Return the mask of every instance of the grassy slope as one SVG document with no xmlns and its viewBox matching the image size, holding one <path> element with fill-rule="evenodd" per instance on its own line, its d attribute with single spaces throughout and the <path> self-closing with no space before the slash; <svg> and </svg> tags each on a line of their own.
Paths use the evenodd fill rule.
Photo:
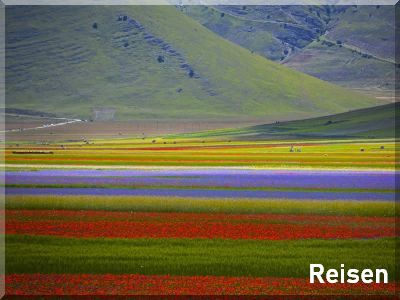
<svg viewBox="0 0 400 300">
<path fill-rule="evenodd" d="M 279 65 L 219 37 L 171 6 L 99 7 L 29 7 L 7 8 L 7 62 L 6 77 L 7 107 L 33 109 L 65 115 L 89 118 L 92 107 L 112 107 L 116 109 L 116 119 L 174 118 L 187 119 L 221 118 L 225 117 L 249 119 L 260 118 L 271 120 L 302 118 L 338 112 L 377 104 L 376 100 L 343 89 Z M 119 14 L 128 16 L 141 23 L 143 30 L 116 19 Z M 159 54 L 165 58 L 163 64 L 156 61 Z M 188 75 L 191 69 L 195 73 L 192 78 Z M 93 23 L 97 23 L 98 29 L 92 29 Z"/>
<path fill-rule="evenodd" d="M 331 22 L 329 31 L 322 37 L 320 42 L 314 42 L 308 45 L 305 49 L 288 60 L 286 65 L 311 75 L 348 87 L 366 90 L 383 95 L 394 96 L 389 93 L 395 90 L 395 67 L 394 63 L 395 57 L 395 11 L 393 6 L 375 6 L 368 6 L 350 7 L 336 16 Z M 321 43 L 325 38 L 334 43 L 340 40 L 344 46 L 335 45 L 331 46 Z"/>
<path fill-rule="evenodd" d="M 333 28 L 327 33 L 327 37 L 334 40 L 340 40 L 345 44 L 350 44 L 380 58 L 387 59 L 391 61 L 395 61 L 395 10 L 394 6 L 387 6 L 372 5 L 366 6 L 351 7 L 338 16 Z"/>
<path fill-rule="evenodd" d="M 320 33 L 326 29 L 326 21 L 328 17 L 324 8 L 319 6 L 268 6 L 185 6 L 182 11 L 219 35 L 248 49 L 262 55 L 271 60 L 278 61 L 291 55 L 292 47 L 297 48 L 303 48 L 313 40 L 318 37 Z"/>
<path fill-rule="evenodd" d="M 185 137 L 227 137 L 241 139 L 264 139 L 276 137 L 289 137 L 293 138 L 308 137 L 331 137 L 352 138 L 357 137 L 390 138 L 394 138 L 396 126 L 395 121 L 395 116 L 400 107 L 398 103 L 394 103 L 376 107 L 352 111 L 345 113 L 317 118 L 272 124 L 261 125 L 238 129 L 233 129 L 219 130 L 200 133 L 186 134 Z"/>
<path fill-rule="evenodd" d="M 393 97 L 395 86 L 395 67 L 393 63 L 379 60 L 372 57 L 365 57 L 360 53 L 336 44 L 331 46 L 323 45 L 323 39 L 310 44 L 299 53 L 288 59 L 285 63 L 285 65 L 300 71 L 317 77 L 346 87 L 361 90 L 369 94 L 386 97 Z"/>
<path fill-rule="evenodd" d="M 395 87 L 394 65 L 389 61 L 394 61 L 394 8 L 390 6 L 373 6 L 338 6 L 329 8 L 322 6 L 284 6 L 280 7 L 258 6 L 218 6 L 214 7 L 196 6 L 187 6 L 182 10 L 187 14 L 211 30 L 223 37 L 264 56 L 275 61 L 283 61 L 285 65 L 316 77 L 347 87 L 364 90 L 369 93 L 390 96 Z M 355 47 L 360 51 L 353 51 L 347 48 L 336 45 L 330 46 L 321 43 L 323 38 L 330 39 L 335 45 L 337 40 Z M 363 53 L 369 53 L 379 58 L 388 59 L 386 61 L 364 56 Z M 222 18 L 221 12 L 226 13 Z M 318 37 L 321 41 L 317 42 Z"/>
</svg>

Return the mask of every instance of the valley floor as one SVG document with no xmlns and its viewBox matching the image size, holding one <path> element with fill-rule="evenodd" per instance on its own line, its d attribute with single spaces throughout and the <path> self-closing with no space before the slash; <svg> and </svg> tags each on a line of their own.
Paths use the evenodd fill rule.
<svg viewBox="0 0 400 300">
<path fill-rule="evenodd" d="M 395 208 L 396 155 L 398 150 L 394 139 L 372 140 L 256 141 L 228 141 L 162 138 L 144 139 L 93 140 L 89 142 L 54 143 L 41 145 L 24 142 L 7 144 L 5 150 L 5 174 L 6 285 L 6 295 L 211 295 L 310 295 L 367 294 L 393 296 L 398 279 L 395 274 L 396 213 Z M 321 263 L 327 268 L 339 268 L 341 264 L 353 268 L 386 268 L 389 274 L 389 284 L 314 284 L 308 284 L 309 263 Z"/>
</svg>

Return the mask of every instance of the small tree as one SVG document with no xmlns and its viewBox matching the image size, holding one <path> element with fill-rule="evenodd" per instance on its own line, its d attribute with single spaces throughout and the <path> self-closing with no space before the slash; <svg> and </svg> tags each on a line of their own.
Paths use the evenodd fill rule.
<svg viewBox="0 0 400 300">
<path fill-rule="evenodd" d="M 188 74 L 191 79 L 194 75 L 194 71 L 192 69 L 188 72 L 190 73 Z"/>
<path fill-rule="evenodd" d="M 221 18 L 224 17 L 225 13 L 222 13 L 220 14 Z"/>
<path fill-rule="evenodd" d="M 163 63 L 164 61 L 164 57 L 160 55 L 159 55 L 157 59 L 157 60 L 159 63 Z"/>
<path fill-rule="evenodd" d="M 98 28 L 98 24 L 97 23 L 93 23 L 92 27 L 93 29 L 97 29 Z"/>
</svg>

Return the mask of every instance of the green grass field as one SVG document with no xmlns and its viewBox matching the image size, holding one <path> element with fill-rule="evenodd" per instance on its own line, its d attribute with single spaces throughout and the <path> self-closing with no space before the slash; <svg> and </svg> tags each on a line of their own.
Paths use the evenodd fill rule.
<svg viewBox="0 0 400 300">
<path fill-rule="evenodd" d="M 309 264 L 313 261 L 321 263 L 327 267 L 338 268 L 342 262 L 347 266 L 361 269 L 366 268 L 386 268 L 390 274 L 395 274 L 394 255 L 395 239 L 335 241 L 321 241 L 317 240 L 303 241 L 272 241 L 190 240 L 168 239 L 132 239 L 128 240 L 114 239 L 81 239 L 10 235 L 6 237 L 7 273 L 111 273 L 193 275 L 248 276 L 307 277 L 309 273 Z"/>
<path fill-rule="evenodd" d="M 35 210 L 94 210 L 117 211 L 179 212 L 212 213 L 253 214 L 271 213 L 276 214 L 304 214 L 327 215 L 368 216 L 395 217 L 395 204 L 390 202 L 360 201 L 320 201 L 304 200 L 300 201 L 292 200 L 274 199 L 259 201 L 255 201 L 251 199 L 238 199 L 234 201 L 230 199 L 201 199 L 169 197 L 145 197 L 107 196 L 98 197 L 94 196 L 46 196 L 21 195 L 17 196 L 7 196 L 6 209 Z"/>
</svg>

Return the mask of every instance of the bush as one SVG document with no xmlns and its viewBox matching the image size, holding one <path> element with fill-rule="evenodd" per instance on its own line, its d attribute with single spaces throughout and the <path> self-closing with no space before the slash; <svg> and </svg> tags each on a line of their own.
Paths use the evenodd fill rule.
<svg viewBox="0 0 400 300">
<path fill-rule="evenodd" d="M 188 72 L 190 73 L 188 74 L 191 79 L 194 75 L 194 71 L 192 69 Z"/>
<path fill-rule="evenodd" d="M 324 45 L 328 45 L 326 46 L 331 47 L 335 45 L 335 44 L 329 41 L 324 40 L 322 43 Z"/>
<path fill-rule="evenodd" d="M 225 13 L 222 13 L 220 14 L 221 18 L 224 17 Z"/>
<path fill-rule="evenodd" d="M 163 56 L 159 55 L 157 59 L 157 60 L 159 63 L 163 63 L 165 61 Z"/>
<path fill-rule="evenodd" d="M 97 23 L 93 23 L 92 27 L 93 29 L 97 29 L 98 28 L 98 24 Z"/>
</svg>

